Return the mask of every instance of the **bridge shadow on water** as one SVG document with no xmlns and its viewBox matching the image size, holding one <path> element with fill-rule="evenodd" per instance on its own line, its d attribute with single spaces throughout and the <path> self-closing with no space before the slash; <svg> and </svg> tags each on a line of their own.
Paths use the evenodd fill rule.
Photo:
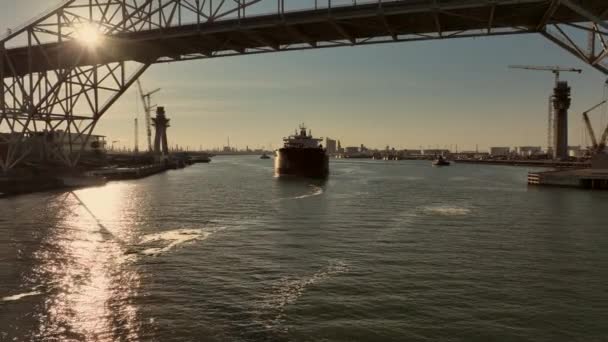
<svg viewBox="0 0 608 342">
<path fill-rule="evenodd" d="M 117 236 L 110 230 L 105 226 L 98 216 L 97 217 L 86 203 L 75 193 L 75 192 L 71 191 L 67 193 L 65 200 L 71 195 L 75 198 L 78 203 L 91 217 L 95 222 L 99 230 L 104 236 L 109 238 L 117 243 L 123 250 L 126 255 L 133 254 L 137 254 L 139 251 L 129 244 Z"/>
</svg>

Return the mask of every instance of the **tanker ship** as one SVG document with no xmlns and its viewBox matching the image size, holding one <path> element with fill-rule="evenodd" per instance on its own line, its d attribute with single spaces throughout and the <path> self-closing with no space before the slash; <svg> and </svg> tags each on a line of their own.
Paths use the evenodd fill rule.
<svg viewBox="0 0 608 342">
<path fill-rule="evenodd" d="M 301 124 L 299 132 L 296 130 L 295 134 L 283 139 L 284 141 L 284 147 L 276 151 L 275 166 L 275 172 L 278 176 L 289 175 L 318 178 L 324 178 L 328 176 L 329 172 L 329 158 L 321 143 L 322 139 L 314 139 L 310 131 L 308 134 L 305 126 Z"/>
</svg>

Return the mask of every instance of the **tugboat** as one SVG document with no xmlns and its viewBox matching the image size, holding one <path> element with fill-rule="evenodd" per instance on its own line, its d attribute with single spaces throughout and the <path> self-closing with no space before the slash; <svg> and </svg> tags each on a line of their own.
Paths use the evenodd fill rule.
<svg viewBox="0 0 608 342">
<path fill-rule="evenodd" d="M 275 172 L 278 176 L 287 175 L 291 175 L 318 178 L 324 178 L 328 176 L 329 172 L 329 158 L 325 150 L 321 144 L 322 139 L 313 138 L 310 130 L 307 134 L 307 130 L 304 125 L 300 125 L 299 132 L 296 130 L 295 134 L 284 139 L 284 147 L 276 151 L 275 166 Z"/>
<path fill-rule="evenodd" d="M 210 163 L 211 161 L 209 155 L 205 154 L 201 154 L 199 155 L 190 157 L 190 161 L 192 164 L 203 163 Z"/>
<path fill-rule="evenodd" d="M 433 166 L 450 166 L 451 164 L 450 162 L 446 160 L 443 156 L 439 155 L 433 162 Z"/>
<path fill-rule="evenodd" d="M 260 157 L 260 159 L 270 159 L 271 157 L 267 154 L 264 152 Z"/>
</svg>

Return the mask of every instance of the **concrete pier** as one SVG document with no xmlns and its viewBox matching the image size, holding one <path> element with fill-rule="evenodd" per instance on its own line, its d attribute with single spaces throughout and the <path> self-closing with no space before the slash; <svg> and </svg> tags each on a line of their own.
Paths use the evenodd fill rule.
<svg viewBox="0 0 608 342">
<path fill-rule="evenodd" d="M 583 169 L 561 170 L 557 170 L 541 172 L 533 172 L 528 174 L 528 184 L 538 186 L 547 186 L 570 187 L 595 190 L 608 190 L 608 156 L 598 156 L 593 162 L 591 168 Z"/>
<path fill-rule="evenodd" d="M 571 100 L 570 96 L 571 90 L 567 82 L 561 81 L 556 84 L 554 91 L 553 100 L 554 111 L 555 115 L 554 120 L 554 144 L 553 149 L 554 155 L 554 159 L 559 160 L 568 160 L 568 110 L 571 104 Z"/>
</svg>

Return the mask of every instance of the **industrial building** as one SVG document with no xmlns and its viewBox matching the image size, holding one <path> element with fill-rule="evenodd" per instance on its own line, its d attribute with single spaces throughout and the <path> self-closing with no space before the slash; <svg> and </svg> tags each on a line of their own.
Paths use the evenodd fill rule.
<svg viewBox="0 0 608 342">
<path fill-rule="evenodd" d="M 428 156 L 443 155 L 450 154 L 450 150 L 446 149 L 426 149 L 422 151 L 422 154 Z"/>
<path fill-rule="evenodd" d="M 490 154 L 488 152 L 470 151 L 464 151 L 456 153 L 456 157 L 459 159 L 465 159 L 480 160 L 488 158 Z"/>
<path fill-rule="evenodd" d="M 40 147 L 40 145 L 44 144 L 65 153 L 72 151 L 78 151 L 82 149 L 83 152 L 102 152 L 106 150 L 107 143 L 104 136 L 98 135 L 90 135 L 87 140 L 87 135 L 75 133 L 70 133 L 60 130 L 52 132 L 44 132 L 29 136 L 27 139 L 32 143 L 35 149 Z"/>
<path fill-rule="evenodd" d="M 359 147 L 354 147 L 350 146 L 352 147 L 347 147 L 344 149 L 344 153 L 347 154 L 355 154 L 359 153 Z"/>
<path fill-rule="evenodd" d="M 569 146 L 568 149 L 568 156 L 574 158 L 581 158 L 585 156 L 586 150 L 580 146 Z"/>
<path fill-rule="evenodd" d="M 516 148 L 516 152 L 518 156 L 527 157 L 542 154 L 542 147 L 540 146 L 521 146 Z"/>
<path fill-rule="evenodd" d="M 510 155 L 511 151 L 511 148 L 509 147 L 491 147 L 490 150 L 490 155 L 493 156 L 506 156 Z"/>
<path fill-rule="evenodd" d="M 401 154 L 407 156 L 413 156 L 422 155 L 422 150 L 418 149 L 405 149 L 400 151 Z"/>
</svg>

